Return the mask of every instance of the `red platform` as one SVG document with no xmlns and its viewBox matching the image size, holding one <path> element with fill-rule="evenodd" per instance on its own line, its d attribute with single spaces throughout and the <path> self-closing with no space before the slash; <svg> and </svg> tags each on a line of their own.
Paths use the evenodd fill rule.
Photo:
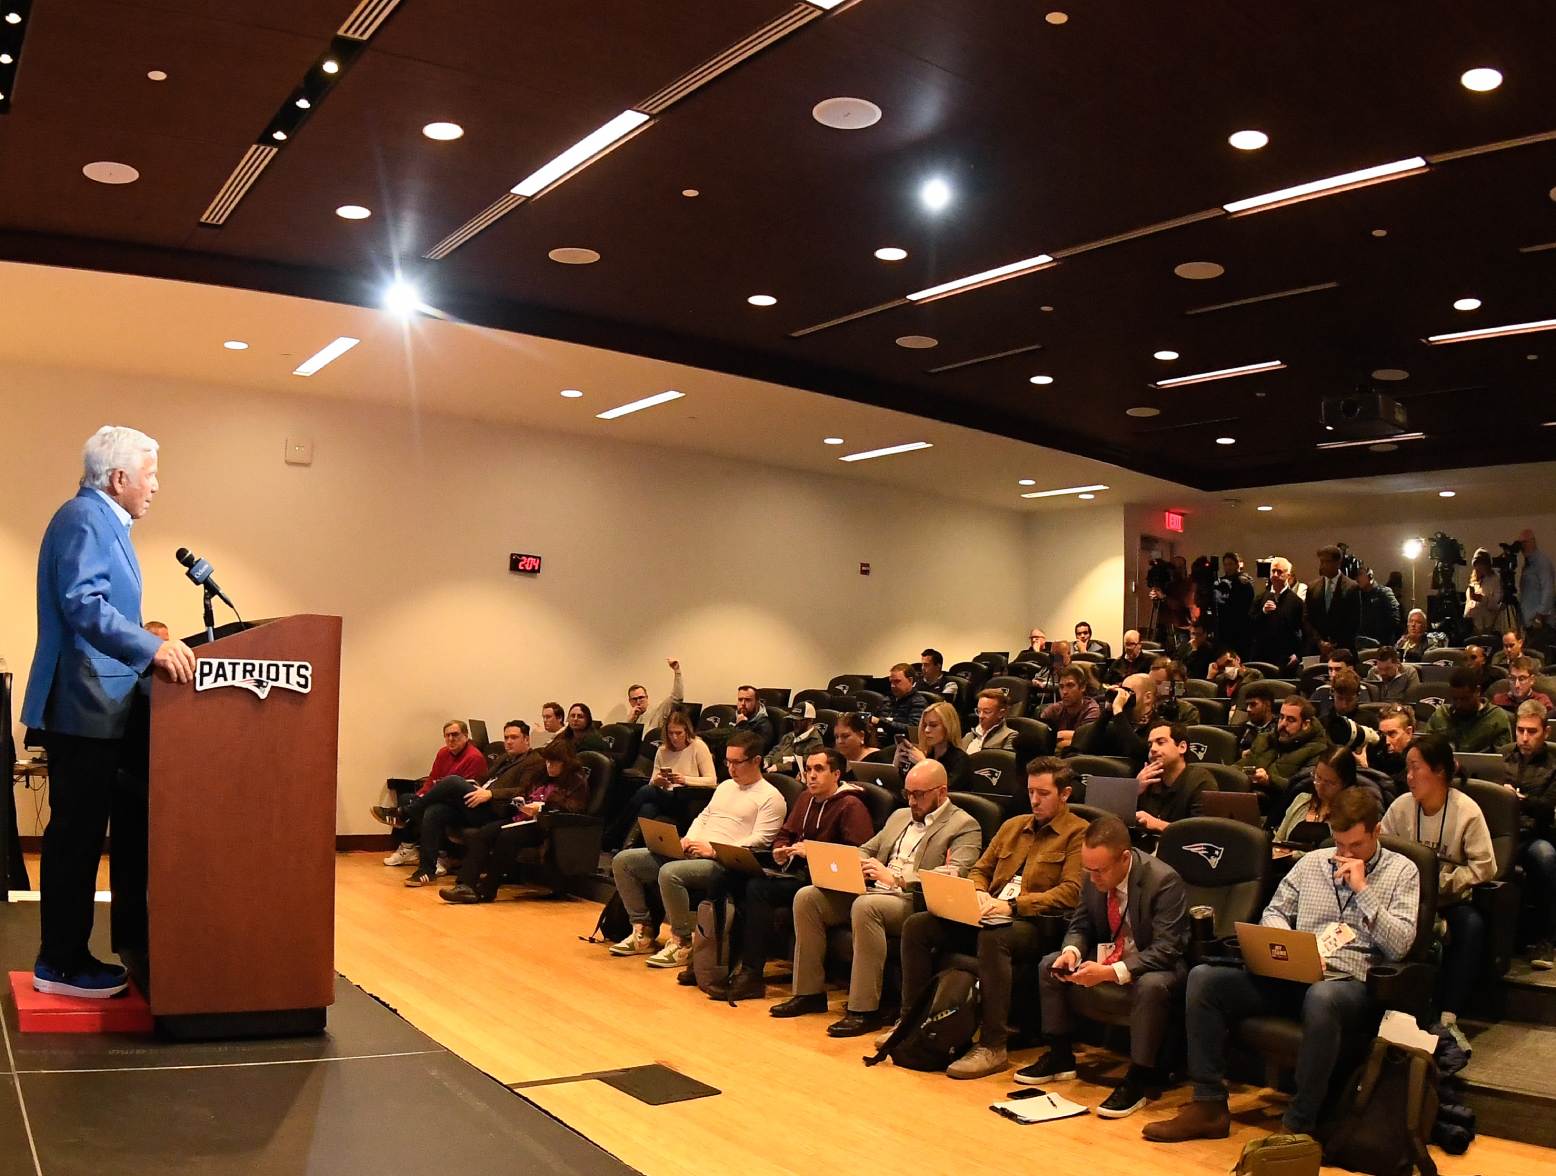
<svg viewBox="0 0 1556 1176">
<path fill-rule="evenodd" d="M 32 972 L 14 971 L 9 974 L 13 998 L 17 1008 L 19 1029 L 24 1033 L 150 1033 L 153 1029 L 153 1019 L 145 998 L 133 984 L 121 995 L 106 999 L 90 999 L 40 993 L 34 989 Z"/>
</svg>

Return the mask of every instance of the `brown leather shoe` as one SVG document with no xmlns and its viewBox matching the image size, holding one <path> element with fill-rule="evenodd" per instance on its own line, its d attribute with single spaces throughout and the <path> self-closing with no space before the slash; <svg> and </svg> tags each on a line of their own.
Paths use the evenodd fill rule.
<svg viewBox="0 0 1556 1176">
<path fill-rule="evenodd" d="M 1142 1132 L 1144 1139 L 1155 1142 L 1180 1142 L 1197 1139 L 1221 1139 L 1229 1137 L 1231 1120 L 1227 1102 L 1192 1100 L 1173 1118 L 1145 1125 Z"/>
</svg>

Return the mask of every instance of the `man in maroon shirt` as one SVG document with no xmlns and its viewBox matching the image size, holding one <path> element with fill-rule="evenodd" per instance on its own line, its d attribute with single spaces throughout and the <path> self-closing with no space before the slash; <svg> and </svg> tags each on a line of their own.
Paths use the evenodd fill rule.
<svg viewBox="0 0 1556 1176">
<path fill-rule="evenodd" d="M 419 780 L 390 779 L 386 784 L 396 795 L 395 806 L 372 806 L 370 812 L 374 819 L 391 826 L 396 849 L 383 861 L 388 866 L 417 864 L 419 831 L 414 820 L 407 821 L 401 807 L 409 798 L 409 794 L 424 795 L 435 782 L 450 776 L 458 776 L 476 783 L 484 781 L 487 773 L 485 753 L 470 740 L 467 724 L 462 720 L 449 720 L 443 727 L 444 746 L 436 753 L 431 770 L 426 777 Z"/>
</svg>

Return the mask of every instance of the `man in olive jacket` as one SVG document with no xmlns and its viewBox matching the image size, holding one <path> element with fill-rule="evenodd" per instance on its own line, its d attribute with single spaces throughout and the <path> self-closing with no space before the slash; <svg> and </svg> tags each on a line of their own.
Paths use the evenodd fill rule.
<svg viewBox="0 0 1556 1176">
<path fill-rule="evenodd" d="M 1294 774 L 1318 758 L 1329 745 L 1328 736 L 1316 721 L 1311 705 L 1293 694 L 1282 701 L 1279 719 L 1273 732 L 1258 735 L 1238 763 L 1249 775 L 1251 781 L 1264 797 L 1281 797 Z"/>
</svg>

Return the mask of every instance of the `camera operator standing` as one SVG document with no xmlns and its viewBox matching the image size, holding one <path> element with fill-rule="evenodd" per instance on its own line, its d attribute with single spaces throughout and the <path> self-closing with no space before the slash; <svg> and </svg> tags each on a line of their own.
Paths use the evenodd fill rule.
<svg viewBox="0 0 1556 1176">
<path fill-rule="evenodd" d="M 1498 620 L 1503 604 L 1502 579 L 1493 568 L 1489 552 L 1484 548 L 1477 548 L 1471 559 L 1471 569 L 1465 597 L 1464 616 L 1474 633 L 1483 634 L 1499 629 Z"/>
<path fill-rule="evenodd" d="M 1519 583 L 1523 622 L 1526 628 L 1537 623 L 1552 624 L 1552 614 L 1556 612 L 1556 569 L 1549 555 L 1539 549 L 1534 531 L 1527 529 L 1519 535 L 1519 544 L 1525 563 Z"/>
<path fill-rule="evenodd" d="M 1250 648 L 1250 615 L 1253 605 L 1255 593 L 1253 582 L 1243 571 L 1243 562 L 1237 552 L 1229 551 L 1222 556 L 1222 573 L 1214 587 L 1216 603 L 1215 616 L 1217 645 L 1222 649 L 1235 649 L 1240 655 L 1248 656 Z"/>
</svg>

